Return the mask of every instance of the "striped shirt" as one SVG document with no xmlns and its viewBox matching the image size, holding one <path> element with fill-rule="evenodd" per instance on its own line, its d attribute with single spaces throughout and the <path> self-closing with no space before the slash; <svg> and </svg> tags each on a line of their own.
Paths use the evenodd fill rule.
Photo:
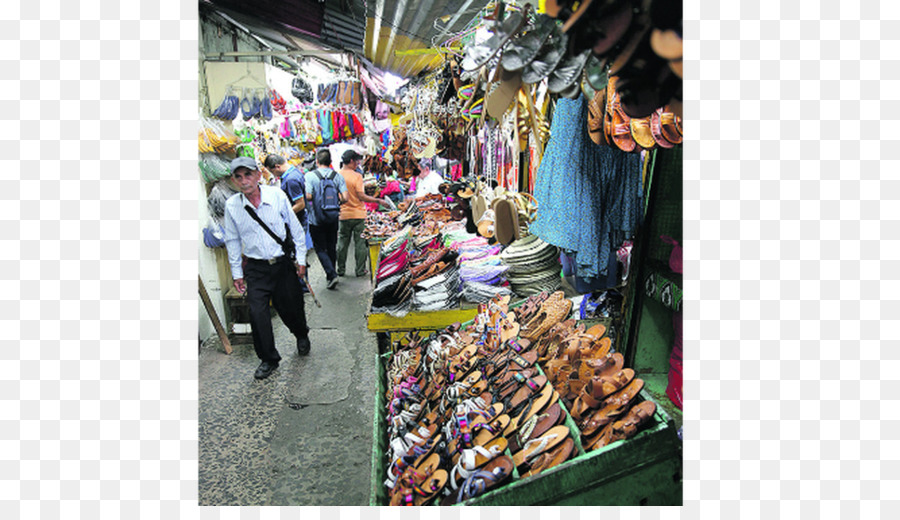
<svg viewBox="0 0 900 520">
<path fill-rule="evenodd" d="M 256 209 L 242 193 L 233 194 L 225 203 L 225 242 L 233 279 L 243 278 L 241 253 L 253 259 L 267 260 L 284 255 L 280 245 L 244 209 L 244 205 L 250 205 L 264 223 L 281 239 L 285 238 L 285 222 L 289 225 L 290 231 L 296 247 L 296 259 L 299 265 L 305 265 L 306 253 L 306 245 L 305 234 L 283 191 L 276 187 L 261 185 L 261 204 Z"/>
</svg>

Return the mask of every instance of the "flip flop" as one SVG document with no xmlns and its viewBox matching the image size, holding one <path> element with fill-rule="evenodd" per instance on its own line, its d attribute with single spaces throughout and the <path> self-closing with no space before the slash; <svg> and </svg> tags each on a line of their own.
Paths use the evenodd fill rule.
<svg viewBox="0 0 900 520">
<path fill-rule="evenodd" d="M 570 431 L 568 427 L 564 425 L 559 425 L 552 428 L 539 437 L 534 438 L 526 442 L 522 449 L 512 455 L 512 459 L 515 466 L 519 467 L 528 462 L 530 462 L 543 453 L 551 450 L 561 443 L 570 436 Z"/>
</svg>

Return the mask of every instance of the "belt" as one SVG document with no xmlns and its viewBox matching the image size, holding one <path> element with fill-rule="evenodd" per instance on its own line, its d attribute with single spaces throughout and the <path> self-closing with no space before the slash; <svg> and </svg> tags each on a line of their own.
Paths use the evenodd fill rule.
<svg viewBox="0 0 900 520">
<path fill-rule="evenodd" d="M 282 255 L 271 259 L 257 259 L 248 257 L 248 261 L 259 263 L 264 263 L 269 265 L 273 265 L 283 261 L 286 257 Z"/>
</svg>

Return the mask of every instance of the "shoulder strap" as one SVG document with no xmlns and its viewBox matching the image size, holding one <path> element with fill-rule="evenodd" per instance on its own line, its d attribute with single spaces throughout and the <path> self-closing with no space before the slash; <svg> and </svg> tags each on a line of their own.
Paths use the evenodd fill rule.
<svg viewBox="0 0 900 520">
<path fill-rule="evenodd" d="M 315 175 L 319 178 L 320 181 L 323 180 L 323 177 L 320 172 L 319 169 L 315 169 L 317 170 L 314 170 Z"/>
<path fill-rule="evenodd" d="M 277 236 L 260 218 L 249 204 L 244 206 L 244 208 L 247 212 L 277 243 L 283 247 L 285 242 Z M 286 232 L 290 233 L 289 227 L 285 223 Z"/>
</svg>

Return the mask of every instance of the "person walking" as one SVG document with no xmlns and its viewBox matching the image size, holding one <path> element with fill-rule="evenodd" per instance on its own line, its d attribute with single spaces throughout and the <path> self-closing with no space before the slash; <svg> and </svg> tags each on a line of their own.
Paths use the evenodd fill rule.
<svg viewBox="0 0 900 520">
<path fill-rule="evenodd" d="M 269 305 L 270 299 L 287 327 L 294 334 L 299 355 L 306 355 L 311 351 L 300 279 L 306 275 L 306 247 L 302 228 L 284 192 L 277 187 L 260 185 L 261 174 L 254 159 L 247 157 L 238 157 L 231 162 L 231 179 L 240 192 L 228 198 L 225 207 L 225 243 L 235 289 L 245 295 L 248 303 L 254 348 L 261 362 L 254 375 L 255 379 L 266 379 L 278 367 L 281 357 L 275 345 Z M 242 263 L 242 254 L 247 259 Z M 277 241 L 270 233 L 278 237 Z"/>
<path fill-rule="evenodd" d="M 337 253 L 336 248 L 341 204 L 347 201 L 347 188 L 343 177 L 331 168 L 332 159 L 329 149 L 320 149 L 316 156 L 317 168 L 306 173 L 305 178 L 306 196 L 308 208 L 309 229 L 317 256 L 326 274 L 327 289 L 334 289 L 338 282 L 338 274 L 335 268 L 337 261 Z"/>
<path fill-rule="evenodd" d="M 352 238 L 354 244 L 355 268 L 356 277 L 366 276 L 367 272 L 366 265 L 368 256 L 366 242 L 361 235 L 365 228 L 366 209 L 363 202 L 376 203 L 388 208 L 390 204 L 384 199 L 376 198 L 365 194 L 363 176 L 356 170 L 363 156 L 350 148 L 342 154 L 340 173 L 344 180 L 347 187 L 347 203 L 341 206 L 339 221 L 336 273 L 340 276 L 345 276 L 348 247 Z"/>
</svg>

